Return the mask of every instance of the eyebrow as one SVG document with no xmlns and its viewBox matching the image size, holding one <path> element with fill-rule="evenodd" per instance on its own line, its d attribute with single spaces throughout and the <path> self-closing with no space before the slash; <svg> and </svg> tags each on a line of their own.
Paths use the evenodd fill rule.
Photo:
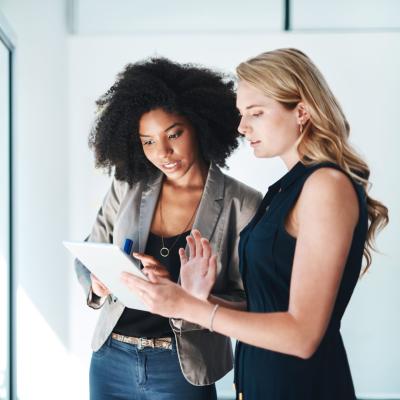
<svg viewBox="0 0 400 400">
<path fill-rule="evenodd" d="M 180 122 L 176 122 L 164 130 L 165 133 L 177 126 L 181 125 L 185 125 L 184 124 Z M 152 137 L 149 135 L 147 135 L 139 133 L 139 136 L 142 137 Z"/>
<path fill-rule="evenodd" d="M 254 105 L 247 106 L 246 109 L 247 110 L 257 107 L 263 107 L 263 105 L 253 104 Z M 237 107 L 237 108 L 239 111 L 241 110 Z"/>
<path fill-rule="evenodd" d="M 254 104 L 252 105 L 248 106 L 247 105 L 246 110 L 248 110 L 255 107 L 263 107 L 263 105 Z"/>
</svg>

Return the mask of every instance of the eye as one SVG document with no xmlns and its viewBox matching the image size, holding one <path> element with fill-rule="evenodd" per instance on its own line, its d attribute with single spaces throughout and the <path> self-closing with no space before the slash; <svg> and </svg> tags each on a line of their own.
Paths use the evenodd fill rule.
<svg viewBox="0 0 400 400">
<path fill-rule="evenodd" d="M 154 141 L 152 140 L 145 140 L 147 141 L 143 141 L 142 144 L 143 146 L 148 145 L 150 145 L 154 143 Z"/>
<path fill-rule="evenodd" d="M 257 117 L 256 118 L 261 116 L 263 113 L 264 112 L 260 112 L 253 114 L 253 117 Z"/>
<path fill-rule="evenodd" d="M 178 131 L 168 136 L 169 139 L 176 139 L 182 135 L 183 131 L 181 130 L 179 131 Z"/>
</svg>

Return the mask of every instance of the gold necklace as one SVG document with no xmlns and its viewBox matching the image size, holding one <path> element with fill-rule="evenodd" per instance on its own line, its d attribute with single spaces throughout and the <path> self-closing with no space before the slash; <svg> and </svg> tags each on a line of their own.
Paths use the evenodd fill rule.
<svg viewBox="0 0 400 400">
<path fill-rule="evenodd" d="M 193 214 L 183 230 L 178 236 L 169 249 L 165 246 L 163 234 L 162 233 L 164 224 L 162 214 L 162 190 L 161 188 L 160 206 L 159 211 L 160 209 L 161 230 L 161 236 L 162 246 L 160 250 L 160 255 L 165 258 L 169 256 L 169 254 L 172 249 L 176 244 L 184 232 L 186 232 L 195 215 L 201 201 L 202 195 L 201 193 L 200 199 L 195 209 Z"/>
</svg>

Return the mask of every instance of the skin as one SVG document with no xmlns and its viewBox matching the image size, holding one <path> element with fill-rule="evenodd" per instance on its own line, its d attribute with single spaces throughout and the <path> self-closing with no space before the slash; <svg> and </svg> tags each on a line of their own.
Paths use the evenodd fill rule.
<svg viewBox="0 0 400 400">
<path fill-rule="evenodd" d="M 249 142 L 257 158 L 264 158 L 281 157 L 289 170 L 300 160 L 297 151 L 297 141 L 299 137 L 300 120 L 304 124 L 308 120 L 309 116 L 306 111 L 304 103 L 299 103 L 295 109 L 290 111 L 285 108 L 279 103 L 273 99 L 267 97 L 260 91 L 245 82 L 240 82 L 238 86 L 237 97 L 237 106 L 241 115 L 241 119 L 238 130 Z"/>
<path fill-rule="evenodd" d="M 350 181 L 342 172 L 329 168 L 320 168 L 308 178 L 296 203 L 286 222 L 286 229 L 297 238 L 291 280 L 289 306 L 287 312 L 254 313 L 235 310 L 226 305 L 216 312 L 213 324 L 214 331 L 255 346 L 307 359 L 312 356 L 318 347 L 329 323 L 359 214 L 357 195 Z M 256 157 L 269 158 L 279 156 L 290 170 L 300 159 L 297 149 L 300 133 L 300 124 L 304 124 L 309 118 L 306 104 L 301 102 L 291 111 L 246 82 L 241 81 L 238 86 L 237 106 L 242 115 L 238 130 L 251 144 Z M 210 327 L 210 318 L 214 305 L 210 300 L 206 300 L 209 284 L 203 283 L 203 294 L 193 293 L 165 279 L 150 273 L 150 282 L 146 282 L 125 272 L 121 277 L 131 291 L 139 295 L 153 313 L 175 318 L 181 318 L 206 327 Z M 209 269 L 213 268 L 212 254 L 208 244 L 201 240 L 200 232 L 195 238 L 195 247 L 190 249 L 189 262 L 194 266 L 208 263 Z M 203 279 L 199 272 L 195 279 Z"/>
</svg>

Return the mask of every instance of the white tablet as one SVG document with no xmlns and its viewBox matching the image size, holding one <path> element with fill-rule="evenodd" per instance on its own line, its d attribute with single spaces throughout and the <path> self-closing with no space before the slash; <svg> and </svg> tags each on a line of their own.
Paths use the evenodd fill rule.
<svg viewBox="0 0 400 400">
<path fill-rule="evenodd" d="M 117 297 L 119 301 L 127 307 L 144 311 L 148 311 L 147 307 L 135 293 L 131 292 L 121 280 L 121 273 L 127 271 L 145 280 L 148 280 L 147 276 L 141 272 L 139 261 L 129 256 L 120 249 L 117 245 L 106 243 L 75 242 L 63 241 L 63 245 L 87 268 L 102 282 L 107 286 L 113 295 Z"/>
</svg>

